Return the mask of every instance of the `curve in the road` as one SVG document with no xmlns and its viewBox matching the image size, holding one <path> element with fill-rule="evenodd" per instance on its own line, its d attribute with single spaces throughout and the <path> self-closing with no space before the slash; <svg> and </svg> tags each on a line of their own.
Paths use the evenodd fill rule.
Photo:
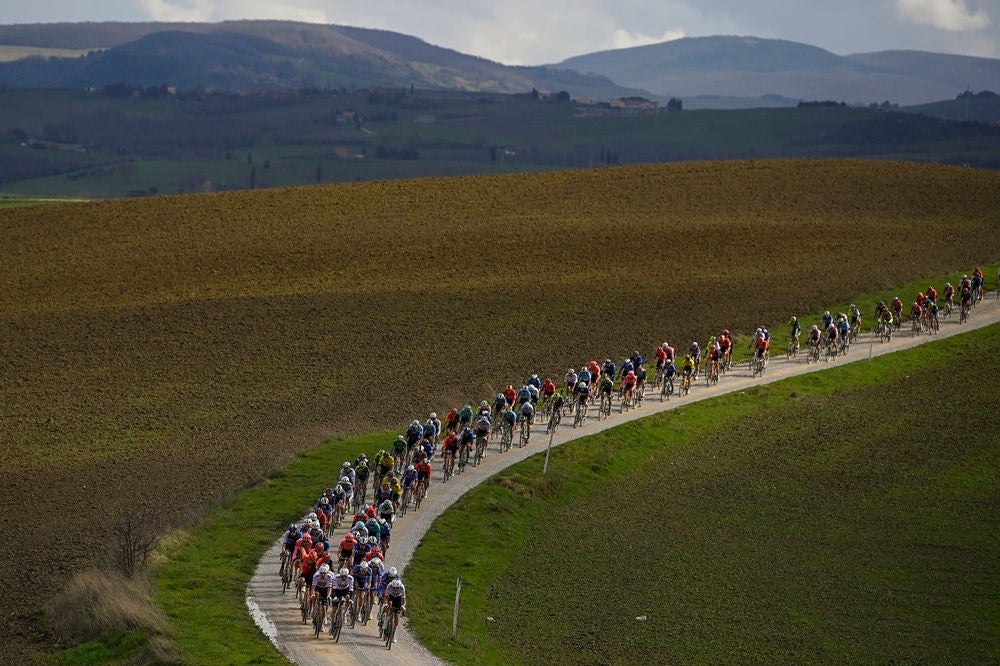
<svg viewBox="0 0 1000 666">
<path fill-rule="evenodd" d="M 313 637 L 309 626 L 302 625 L 294 595 L 282 594 L 278 570 L 280 544 L 275 544 L 261 559 L 247 590 L 247 605 L 255 621 L 281 652 L 293 662 L 305 666 L 344 664 L 439 664 L 443 663 L 417 642 L 401 623 L 397 642 L 389 652 L 379 639 L 374 621 L 344 633 L 342 644 Z M 623 414 L 614 413 L 602 422 L 591 417 L 583 427 L 575 428 L 564 423 L 550 439 L 554 446 L 640 418 L 697 401 L 798 375 L 901 350 L 1000 322 L 1000 300 L 988 297 L 974 310 L 969 322 L 959 325 L 957 316 L 942 321 L 939 334 L 914 336 L 902 332 L 886 345 L 872 340 L 870 335 L 853 345 L 847 359 L 831 363 L 807 364 L 802 356 L 789 360 L 779 356 L 772 358 L 764 377 L 752 378 L 745 365 L 738 366 L 710 389 L 697 382 L 690 395 L 661 402 L 647 399 L 642 407 Z M 544 445 L 549 443 L 549 436 L 536 431 L 529 446 L 500 454 L 491 443 L 490 453 L 480 466 L 442 483 L 438 473 L 420 510 L 408 512 L 404 518 L 395 522 L 392 537 L 392 564 L 403 573 L 418 544 L 434 520 L 465 493 L 495 473 L 528 457 L 544 451 Z"/>
</svg>

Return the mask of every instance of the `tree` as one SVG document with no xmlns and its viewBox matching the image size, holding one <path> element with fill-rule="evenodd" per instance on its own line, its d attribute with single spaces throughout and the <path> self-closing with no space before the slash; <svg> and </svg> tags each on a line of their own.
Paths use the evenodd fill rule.
<svg viewBox="0 0 1000 666">
<path fill-rule="evenodd" d="M 555 98 L 557 102 L 567 102 L 571 100 L 570 94 L 566 91 L 559 91 Z"/>
<path fill-rule="evenodd" d="M 533 87 L 531 91 L 531 97 L 532 101 L 537 101 L 539 98 L 539 91 L 535 88 Z"/>
<path fill-rule="evenodd" d="M 682 111 L 683 106 L 681 98 L 671 97 L 667 104 L 667 109 L 670 111 Z"/>
<path fill-rule="evenodd" d="M 150 557 L 158 544 L 163 533 L 162 526 L 157 524 L 157 511 L 152 507 L 142 503 L 129 507 L 120 507 L 114 511 L 111 517 L 113 535 L 113 542 L 109 557 L 110 567 L 128 577 L 141 573 L 147 568 Z"/>
</svg>

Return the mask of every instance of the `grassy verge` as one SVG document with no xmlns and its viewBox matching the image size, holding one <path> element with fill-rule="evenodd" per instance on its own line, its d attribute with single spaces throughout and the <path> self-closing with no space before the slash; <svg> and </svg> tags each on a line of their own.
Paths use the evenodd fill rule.
<svg viewBox="0 0 1000 666">
<path fill-rule="evenodd" d="M 540 477 L 541 455 L 498 474 L 442 515 L 422 542 L 407 573 L 413 631 L 439 656 L 458 663 L 700 663 L 782 661 L 825 663 L 875 659 L 977 663 L 1000 657 L 996 503 L 1000 460 L 994 416 L 999 405 L 990 387 L 995 367 L 981 362 L 1000 352 L 996 326 L 923 347 L 698 403 L 586 438 L 553 450 L 549 478 Z M 459 640 L 449 641 L 455 576 L 463 577 Z"/>
</svg>

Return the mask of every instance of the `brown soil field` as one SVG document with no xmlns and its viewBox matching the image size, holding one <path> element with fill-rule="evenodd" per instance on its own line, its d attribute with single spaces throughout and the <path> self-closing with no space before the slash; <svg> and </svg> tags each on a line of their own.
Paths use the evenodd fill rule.
<svg viewBox="0 0 1000 666">
<path fill-rule="evenodd" d="M 58 579 L 95 562 L 107 548 L 110 510 L 141 497 L 154 501 L 177 524 L 260 478 L 297 452 L 326 438 L 392 428 L 419 414 L 470 398 L 488 397 L 498 384 L 535 372 L 557 374 L 589 357 L 650 350 L 662 341 L 701 340 L 724 325 L 739 331 L 911 280 L 996 260 L 1000 253 L 1000 174 L 969 169 L 864 161 L 757 161 L 648 166 L 529 175 L 400 181 L 0 210 L 0 485 L 4 510 L 0 516 L 0 631 L 13 651 L 30 639 L 36 602 L 27 581 Z M 64 523 L 42 541 L 16 535 L 36 534 L 57 514 Z"/>
</svg>

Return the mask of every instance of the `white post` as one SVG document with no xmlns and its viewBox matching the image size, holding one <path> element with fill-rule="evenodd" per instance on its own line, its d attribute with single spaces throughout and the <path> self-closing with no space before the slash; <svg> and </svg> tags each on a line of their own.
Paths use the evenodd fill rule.
<svg viewBox="0 0 1000 666">
<path fill-rule="evenodd" d="M 555 429 L 554 427 L 550 433 L 550 436 L 546 451 L 546 454 L 543 466 L 543 475 L 546 473 L 550 455 L 552 445 L 554 436 Z"/>
<path fill-rule="evenodd" d="M 457 578 L 455 602 L 454 604 L 453 625 L 451 637 L 452 641 L 456 640 L 457 636 L 457 627 L 459 611 L 459 603 L 462 580 L 461 577 Z"/>
<path fill-rule="evenodd" d="M 871 332 L 871 336 L 868 362 L 870 367 L 872 363 L 873 349 L 875 336 L 875 329 L 873 328 Z"/>
</svg>

